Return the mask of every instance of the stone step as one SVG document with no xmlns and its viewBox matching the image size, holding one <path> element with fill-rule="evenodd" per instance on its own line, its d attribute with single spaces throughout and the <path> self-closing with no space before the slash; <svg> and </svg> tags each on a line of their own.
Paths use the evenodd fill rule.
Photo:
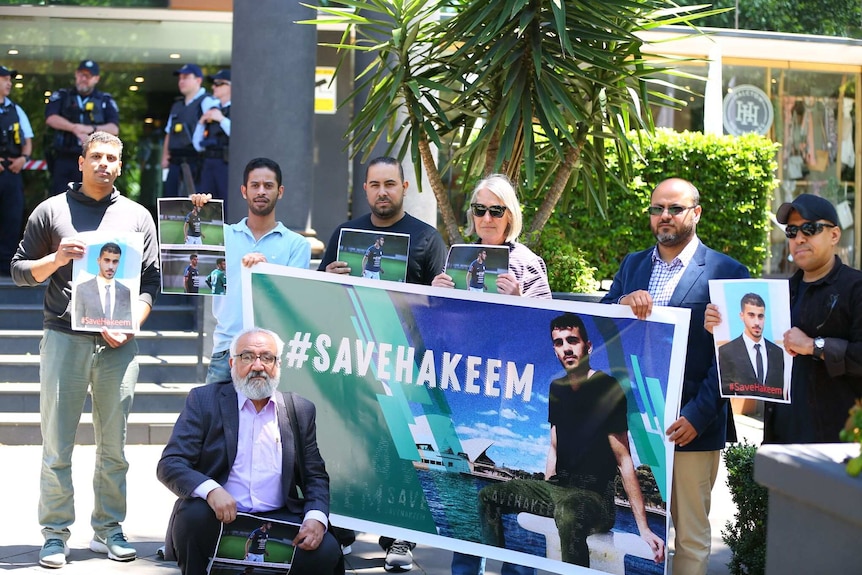
<svg viewBox="0 0 862 575">
<path fill-rule="evenodd" d="M 184 330 L 192 331 L 196 329 L 196 309 L 195 305 L 179 306 L 160 306 L 158 302 L 143 326 L 151 331 Z M 0 328 L 7 330 L 34 330 L 41 329 L 43 324 L 43 307 L 42 303 L 18 304 L 9 304 L 5 302 L 0 307 Z"/>
<path fill-rule="evenodd" d="M 128 420 L 126 444 L 163 444 L 167 443 L 179 413 L 131 413 Z M 38 413 L 10 413 L 0 415 L 0 445 L 38 445 L 42 443 L 42 439 L 40 427 L 40 417 Z M 91 413 L 83 413 L 78 427 L 75 442 L 76 444 L 91 445 L 95 444 Z"/>
<path fill-rule="evenodd" d="M 168 384 L 138 383 L 136 386 L 132 412 L 140 414 L 151 413 L 177 413 L 182 410 L 187 396 L 190 390 L 202 384 L 198 383 L 178 383 Z M 0 420 L 5 414 L 16 413 L 39 413 L 39 405 L 40 383 L 0 383 Z M 85 400 L 84 413 L 92 413 L 91 401 L 89 394 Z"/>
<path fill-rule="evenodd" d="M 199 333 L 192 331 L 160 331 L 146 330 L 137 334 L 136 338 L 139 348 L 139 353 L 150 355 L 197 355 L 202 342 L 198 341 Z M 15 355 L 30 354 L 39 355 L 39 344 L 43 334 L 43 330 L 12 330 L 0 329 L 0 349 L 4 354 Z M 209 350 L 203 350 L 208 354 Z"/>
<path fill-rule="evenodd" d="M 202 358 L 196 355 L 151 355 L 139 354 L 138 359 L 140 370 L 138 381 L 160 384 L 164 383 L 204 381 L 208 358 Z M 39 356 L 35 354 L 0 355 L 0 383 L 39 382 Z"/>
</svg>

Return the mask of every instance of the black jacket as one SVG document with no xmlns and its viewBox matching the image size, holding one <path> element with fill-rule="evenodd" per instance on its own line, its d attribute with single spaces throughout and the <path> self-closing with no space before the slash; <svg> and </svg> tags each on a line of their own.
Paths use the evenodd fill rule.
<svg viewBox="0 0 862 575">
<path fill-rule="evenodd" d="M 856 399 L 862 397 L 862 271 L 844 265 L 836 255 L 834 268 L 824 277 L 803 287 L 801 270 L 789 279 L 793 324 L 811 337 L 823 337 L 825 341 L 824 361 L 809 355 L 794 356 L 791 380 L 791 405 L 768 403 L 765 410 L 764 443 L 834 443 L 839 441 L 838 435 L 848 416 L 848 411 Z M 800 298 L 800 287 L 805 288 Z"/>
</svg>

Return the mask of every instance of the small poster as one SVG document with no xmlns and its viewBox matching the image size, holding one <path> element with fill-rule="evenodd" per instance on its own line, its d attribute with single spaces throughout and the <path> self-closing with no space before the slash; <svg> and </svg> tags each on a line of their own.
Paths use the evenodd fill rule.
<svg viewBox="0 0 862 575">
<path fill-rule="evenodd" d="M 226 280 L 227 274 L 224 243 L 224 208 L 222 200 L 211 200 L 198 208 L 187 198 L 159 198 L 158 203 L 158 213 L 162 286 L 162 293 L 177 293 L 191 295 L 224 295 L 226 291 Z"/>
<path fill-rule="evenodd" d="M 80 233 L 78 237 L 88 245 L 83 259 L 73 260 L 72 275 L 72 293 L 71 304 L 73 329 L 79 331 L 99 332 L 103 329 L 133 334 L 139 330 L 139 318 L 135 311 L 140 292 L 140 279 L 144 238 L 141 232 L 120 233 L 104 231 L 94 231 Z"/>
<path fill-rule="evenodd" d="M 787 280 L 765 280 L 739 279 L 735 280 L 709 280 L 710 299 L 719 309 L 723 322 L 713 329 L 717 357 L 721 397 L 745 397 L 780 403 L 790 403 L 792 356 L 784 350 L 783 335 L 790 327 L 790 311 L 789 288 Z"/>
<path fill-rule="evenodd" d="M 301 526 L 297 524 L 244 513 L 237 513 L 236 519 L 229 524 L 222 524 L 215 555 L 211 561 L 208 573 L 212 575 L 284 575 L 289 573 L 296 551 L 293 542 Z"/>
<path fill-rule="evenodd" d="M 455 289 L 463 289 L 474 292 L 497 293 L 497 276 L 508 272 L 509 247 L 503 245 L 463 244 L 453 244 L 450 249 L 448 254 L 445 273 L 451 277 L 455 284 Z"/>
<path fill-rule="evenodd" d="M 410 236 L 406 234 L 345 228 L 341 230 L 338 246 L 337 259 L 348 264 L 351 276 L 402 282 L 406 281 Z"/>
</svg>

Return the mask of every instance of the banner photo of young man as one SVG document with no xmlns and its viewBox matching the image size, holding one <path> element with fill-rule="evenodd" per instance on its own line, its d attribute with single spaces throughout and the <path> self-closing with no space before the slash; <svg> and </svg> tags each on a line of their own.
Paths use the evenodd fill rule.
<svg viewBox="0 0 862 575">
<path fill-rule="evenodd" d="M 656 308 L 648 321 L 637 320 L 625 306 L 499 296 L 495 301 L 476 301 L 470 292 L 388 282 L 369 287 L 349 277 L 263 264 L 243 270 L 244 323 L 275 330 L 286 343 L 281 360 L 282 389 L 296 392 L 316 403 L 319 446 L 331 478 L 331 520 L 336 525 L 564 573 L 664 573 L 673 449 L 663 431 L 677 417 L 689 320 L 687 309 Z"/>
</svg>

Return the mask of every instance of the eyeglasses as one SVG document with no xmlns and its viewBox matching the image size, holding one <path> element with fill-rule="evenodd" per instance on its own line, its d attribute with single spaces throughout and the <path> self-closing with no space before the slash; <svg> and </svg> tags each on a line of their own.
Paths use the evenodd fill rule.
<svg viewBox="0 0 862 575">
<path fill-rule="evenodd" d="M 213 84 L 214 87 L 218 87 L 226 85 L 230 85 L 230 82 L 222 81 L 214 81 Z"/>
<path fill-rule="evenodd" d="M 806 222 L 798 226 L 796 225 L 789 225 L 785 226 L 785 234 L 788 239 L 795 239 L 799 231 L 801 230 L 804 236 L 809 237 L 821 233 L 825 227 L 826 228 L 838 227 L 836 225 L 822 222 Z"/>
<path fill-rule="evenodd" d="M 507 206 L 498 205 L 486 206 L 482 204 L 474 203 L 471 204 L 472 214 L 476 217 L 484 217 L 487 212 L 490 212 L 491 216 L 498 219 L 503 217 L 507 209 Z"/>
<path fill-rule="evenodd" d="M 272 354 L 267 352 L 261 354 L 257 354 L 247 351 L 233 356 L 238 359 L 243 365 L 252 365 L 258 358 L 265 367 L 269 367 L 277 363 L 278 357 Z"/>
<path fill-rule="evenodd" d="M 687 210 L 693 209 L 698 206 L 683 206 L 674 205 L 666 207 L 660 206 L 649 206 L 646 211 L 652 216 L 660 216 L 664 213 L 665 209 L 671 217 L 675 217 Z"/>
</svg>

